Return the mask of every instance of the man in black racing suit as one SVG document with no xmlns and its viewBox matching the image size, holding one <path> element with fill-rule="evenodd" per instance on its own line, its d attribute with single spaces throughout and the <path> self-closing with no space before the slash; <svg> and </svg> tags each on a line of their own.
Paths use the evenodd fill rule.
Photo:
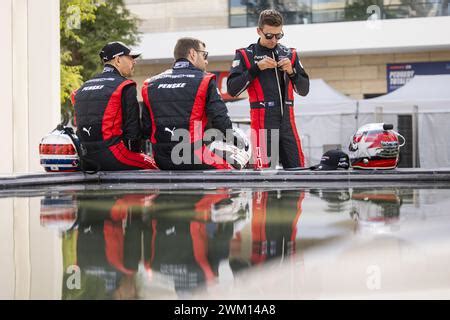
<svg viewBox="0 0 450 320">
<path fill-rule="evenodd" d="M 269 150 L 279 150 L 280 161 L 284 168 L 305 167 L 305 162 L 301 142 L 295 124 L 293 91 L 305 97 L 309 91 L 309 78 L 299 60 L 296 50 L 292 48 L 288 48 L 278 43 L 283 36 L 282 26 L 283 20 L 281 14 L 274 10 L 263 10 L 260 15 L 257 32 L 260 37 L 257 43 L 237 50 L 232 65 L 227 83 L 228 93 L 233 96 L 239 96 L 243 91 L 248 90 L 251 111 L 252 147 L 253 160 L 256 168 L 266 168 L 277 164 L 278 154 L 269 154 Z M 276 137 L 276 142 L 270 138 L 272 134 Z M 267 138 L 263 137 L 266 132 Z M 280 135 L 276 134 L 278 129 Z"/>
<path fill-rule="evenodd" d="M 72 103 L 74 107 L 75 115 L 76 133 L 82 145 L 83 152 L 80 156 L 84 168 L 88 170 L 124 170 L 147 169 L 158 169 L 153 158 L 140 152 L 141 130 L 139 120 L 139 106 L 136 96 L 136 83 L 126 78 L 133 74 L 135 62 L 140 53 L 134 52 L 121 42 L 111 42 L 103 47 L 100 56 L 104 62 L 104 71 L 86 82 L 72 94 Z"/>
<path fill-rule="evenodd" d="M 225 136 L 227 130 L 232 129 L 232 124 L 227 112 L 226 106 L 218 92 L 214 74 L 206 73 L 207 59 L 208 53 L 205 49 L 205 44 L 198 39 L 188 38 L 180 38 L 177 43 L 174 50 L 175 62 L 172 68 L 145 81 L 142 90 L 142 94 L 145 106 L 144 111 L 149 115 L 142 118 L 149 118 L 149 121 L 144 121 L 144 131 L 150 138 L 152 144 L 155 160 L 159 168 L 166 170 L 176 170 L 233 169 L 227 161 L 210 150 L 203 142 L 206 128 L 208 124 Z M 178 142 L 181 136 L 182 141 Z"/>
</svg>

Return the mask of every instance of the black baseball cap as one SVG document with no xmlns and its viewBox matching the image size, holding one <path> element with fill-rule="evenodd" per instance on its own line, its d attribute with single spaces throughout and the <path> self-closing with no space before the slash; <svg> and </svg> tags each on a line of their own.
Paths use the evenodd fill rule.
<svg viewBox="0 0 450 320">
<path fill-rule="evenodd" d="M 310 168 L 313 170 L 333 170 L 344 169 L 346 170 L 350 168 L 350 162 L 349 157 L 346 153 L 341 150 L 330 150 L 325 152 L 322 157 L 320 163 Z"/>
<path fill-rule="evenodd" d="M 115 57 L 117 56 L 128 55 L 134 58 L 135 58 L 139 57 L 142 53 L 138 51 L 131 50 L 131 48 L 130 48 L 123 43 L 118 41 L 114 41 L 116 42 L 111 42 L 105 45 L 100 52 L 99 55 L 103 62 L 106 62 L 111 60 Z"/>
</svg>

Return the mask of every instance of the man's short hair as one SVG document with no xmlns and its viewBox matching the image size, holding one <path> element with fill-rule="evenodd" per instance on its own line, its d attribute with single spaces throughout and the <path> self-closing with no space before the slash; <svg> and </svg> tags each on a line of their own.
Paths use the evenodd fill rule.
<svg viewBox="0 0 450 320">
<path fill-rule="evenodd" d="M 200 46 L 202 43 L 203 47 L 206 47 L 205 43 L 197 39 L 193 38 L 186 37 L 184 38 L 180 38 L 177 42 L 174 49 L 174 58 L 177 60 L 181 58 L 187 58 L 189 54 L 190 49 L 199 50 L 202 48 Z"/>
<path fill-rule="evenodd" d="M 283 25 L 283 18 L 281 14 L 276 10 L 272 9 L 268 9 L 261 12 L 259 18 L 258 23 L 258 27 L 261 29 L 266 25 L 277 27 Z"/>
</svg>

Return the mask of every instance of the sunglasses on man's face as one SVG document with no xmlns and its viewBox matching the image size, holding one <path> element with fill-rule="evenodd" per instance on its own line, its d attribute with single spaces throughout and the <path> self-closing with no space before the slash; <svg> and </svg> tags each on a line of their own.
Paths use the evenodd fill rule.
<svg viewBox="0 0 450 320">
<path fill-rule="evenodd" d="M 207 60 L 209 52 L 208 54 L 208 51 L 200 50 L 195 50 L 198 52 L 202 52 L 203 54 L 204 59 Z"/>
<path fill-rule="evenodd" d="M 274 36 L 277 40 L 278 40 L 282 39 L 284 35 L 284 33 L 283 32 L 275 34 L 271 33 L 264 33 L 261 29 L 261 31 L 264 35 L 267 40 L 269 40 L 273 39 Z"/>
</svg>

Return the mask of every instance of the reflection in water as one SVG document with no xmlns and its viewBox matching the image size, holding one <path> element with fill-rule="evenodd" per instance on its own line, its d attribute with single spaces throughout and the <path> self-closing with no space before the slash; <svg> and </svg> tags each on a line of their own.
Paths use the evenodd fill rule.
<svg viewBox="0 0 450 320">
<path fill-rule="evenodd" d="M 62 299 L 124 299 L 145 298 L 164 299 L 191 298 L 202 292 L 207 292 L 211 286 L 224 282 L 228 287 L 241 275 L 260 272 L 261 267 L 285 264 L 295 258 L 303 264 L 305 253 L 314 249 L 339 257 L 345 247 L 355 241 L 365 244 L 376 244 L 359 235 L 389 235 L 392 239 L 400 229 L 402 206 L 407 205 L 406 216 L 418 206 L 418 190 L 393 188 L 350 188 L 346 189 L 253 190 L 220 189 L 213 191 L 81 191 L 77 192 L 65 191 L 48 193 L 41 201 L 40 222 L 43 227 L 58 230 L 62 240 L 63 261 L 62 290 Z M 299 268 L 296 273 L 304 272 Z"/>
<path fill-rule="evenodd" d="M 159 194 L 145 215 L 146 224 L 150 227 L 146 229 L 144 239 L 145 265 L 148 270 L 152 270 L 152 275 L 159 277 L 164 276 L 173 282 L 173 287 L 179 297 L 185 297 L 189 295 L 190 291 L 205 283 L 210 284 L 214 282 L 218 276 L 219 263 L 228 257 L 229 242 L 233 232 L 233 221 L 246 216 L 247 205 L 239 199 L 239 195 L 232 195 L 225 191 L 215 194 L 197 195 L 175 194 Z"/>
<path fill-rule="evenodd" d="M 304 198 L 304 191 L 299 191 L 295 192 L 289 191 L 258 191 L 252 193 L 252 211 L 248 220 L 237 225 L 231 242 L 230 261 L 231 268 L 235 272 L 248 267 L 261 264 L 274 258 L 288 256 L 294 254 L 296 249 L 297 226 L 302 210 L 302 202 Z M 245 245 L 242 235 L 242 229 L 250 224 L 250 237 L 246 238 L 251 242 L 251 252 L 249 257 L 243 256 L 243 249 Z"/>
<path fill-rule="evenodd" d="M 384 190 L 380 191 L 376 190 L 355 190 L 352 194 L 353 206 L 349 216 L 358 221 L 357 230 L 361 232 L 361 228 L 369 228 L 374 231 L 381 232 L 385 231 L 388 226 L 390 230 L 394 230 L 395 223 L 398 222 L 400 214 L 400 208 L 402 204 L 402 200 L 398 194 L 398 190 L 392 189 L 394 190 Z"/>
<path fill-rule="evenodd" d="M 319 198 L 324 201 L 327 205 L 326 212 L 341 212 L 345 211 L 348 203 L 351 197 L 350 194 L 350 190 L 345 189 L 339 190 L 330 190 L 312 189 L 308 191 L 312 195 Z"/>
<path fill-rule="evenodd" d="M 229 260 L 229 268 L 233 274 L 244 268 L 263 263 L 273 258 L 291 255 L 295 252 L 297 228 L 305 192 L 278 191 L 236 192 L 223 190 L 205 194 L 190 193 L 109 194 L 87 193 L 52 195 L 41 200 L 41 225 L 50 228 L 56 228 L 61 232 L 63 240 L 64 275 L 62 299 L 138 298 L 137 272 L 145 273 L 143 280 L 147 282 L 146 287 L 153 281 L 163 284 L 173 290 L 178 297 L 189 297 L 191 291 L 216 282 L 221 262 Z M 251 247 L 251 255 L 245 255 L 245 247 Z"/>
<path fill-rule="evenodd" d="M 137 298 L 135 277 L 141 263 L 149 282 L 154 277 L 165 277 L 170 280 L 174 290 L 181 295 L 206 283 L 213 282 L 217 276 L 219 262 L 228 256 L 228 245 L 233 233 L 233 221 L 244 218 L 248 215 L 249 206 L 244 196 L 223 192 L 208 194 L 102 194 L 92 193 L 46 197 L 41 202 L 41 224 L 47 227 L 57 227 L 63 234 L 63 244 L 64 270 L 75 270 L 75 273 L 65 273 L 63 283 L 63 299 Z"/>
</svg>

